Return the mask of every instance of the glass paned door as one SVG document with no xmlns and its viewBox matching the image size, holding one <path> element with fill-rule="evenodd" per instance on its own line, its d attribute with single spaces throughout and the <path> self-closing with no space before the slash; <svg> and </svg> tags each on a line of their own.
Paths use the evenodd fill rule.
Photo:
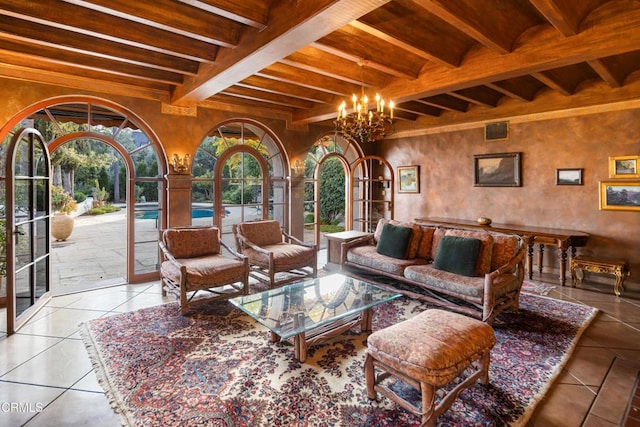
<svg viewBox="0 0 640 427">
<path fill-rule="evenodd" d="M 49 154 L 41 134 L 37 130 L 29 128 L 16 133 L 8 149 L 4 179 L 6 197 L 2 204 L 6 211 L 6 223 L 5 232 L 7 237 L 6 254 L 7 284 L 7 332 L 10 334 L 16 331 L 48 301 L 51 295 L 50 282 L 51 275 L 50 264 L 50 165 Z"/>
</svg>

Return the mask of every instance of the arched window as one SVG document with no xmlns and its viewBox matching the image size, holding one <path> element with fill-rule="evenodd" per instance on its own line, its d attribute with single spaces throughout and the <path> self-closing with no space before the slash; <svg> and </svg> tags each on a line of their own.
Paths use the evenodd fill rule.
<svg viewBox="0 0 640 427">
<path fill-rule="evenodd" d="M 192 209 L 194 213 L 199 209 L 212 209 L 212 219 L 199 219 L 193 214 L 193 224 L 213 223 L 221 228 L 225 242 L 231 243 L 231 225 L 239 222 L 270 218 L 279 220 L 283 227 L 288 227 L 288 182 L 286 178 L 288 174 L 288 160 L 281 144 L 270 130 L 258 122 L 252 120 L 234 119 L 220 124 L 207 134 L 196 151 L 192 165 Z"/>
<path fill-rule="evenodd" d="M 52 182 L 62 184 L 69 193 L 84 193 L 88 196 L 99 198 L 106 197 L 109 202 L 123 205 L 127 210 L 126 220 L 127 234 L 122 237 L 122 248 L 126 250 L 126 275 L 129 282 L 149 280 L 157 277 L 158 260 L 157 241 L 157 228 L 165 224 L 163 195 L 165 191 L 164 178 L 166 161 L 158 142 L 148 127 L 131 112 L 113 102 L 84 96 L 66 96 L 43 101 L 28 108 L 10 120 L 0 134 L 4 144 L 23 128 L 35 128 L 41 133 L 52 155 Z M 152 205 L 153 212 L 138 212 L 138 202 L 142 198 Z M 90 166 L 83 159 L 92 159 Z M 78 180 L 79 175 L 84 175 L 85 179 Z M 149 221 L 149 214 L 154 218 Z"/>
<path fill-rule="evenodd" d="M 304 237 L 306 242 L 317 244 L 323 248 L 325 244 L 321 231 L 330 232 L 351 229 L 351 224 L 348 220 L 350 207 L 348 203 L 348 189 L 347 180 L 350 174 L 351 167 L 362 155 L 360 147 L 335 132 L 330 132 L 317 139 L 308 154 L 305 161 L 304 182 L 304 224 L 305 232 Z"/>
</svg>

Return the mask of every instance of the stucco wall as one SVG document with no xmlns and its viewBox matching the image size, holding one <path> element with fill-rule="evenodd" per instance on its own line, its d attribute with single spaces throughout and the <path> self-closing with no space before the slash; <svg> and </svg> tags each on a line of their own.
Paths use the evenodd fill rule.
<svg viewBox="0 0 640 427">
<path fill-rule="evenodd" d="M 509 140 L 484 142 L 482 128 L 385 141 L 377 144 L 378 154 L 385 156 L 393 167 L 419 164 L 420 168 L 420 194 L 396 194 L 395 218 L 402 219 L 430 216 L 474 219 L 480 215 L 488 216 L 495 222 L 573 229 L 591 234 L 588 245 L 578 252 L 628 259 L 631 264 L 633 282 L 640 283 L 640 212 L 612 211 L 599 211 L 599 181 L 608 179 L 608 158 L 612 156 L 640 154 L 640 110 L 628 110 L 567 118 L 511 124 Z M 169 155 L 176 151 L 193 152 L 206 132 L 222 121 L 239 115 L 233 113 L 199 108 L 197 118 L 161 114 L 159 101 L 134 99 L 128 97 L 87 92 L 79 92 L 57 87 L 16 81 L 0 80 L 0 127 L 28 105 L 56 96 L 85 94 L 104 98 L 130 109 L 150 126 Z M 473 187 L 473 154 L 517 152 L 522 152 L 523 187 Z M 287 130 L 283 120 L 259 120 L 272 129 L 283 144 L 291 159 L 303 156 L 323 130 L 295 131 Z M 584 168 L 584 186 L 556 186 L 556 168 Z M 557 253 L 548 249 L 546 259 L 554 261 L 553 268 L 557 268 Z M 291 200 L 294 204 L 302 199 L 299 195 Z"/>
<path fill-rule="evenodd" d="M 599 181 L 608 180 L 609 156 L 640 155 L 640 109 L 567 118 L 511 124 L 509 139 L 501 141 L 484 142 L 482 128 L 385 141 L 380 152 L 395 166 L 420 164 L 420 194 L 396 194 L 395 215 L 397 219 L 410 219 L 423 216 L 444 217 L 473 220 L 481 215 L 491 217 L 493 222 L 580 230 L 590 234 L 588 245 L 577 253 L 627 259 L 631 265 L 632 276 L 628 279 L 636 283 L 640 282 L 640 212 L 599 210 Z M 474 187 L 473 154 L 522 152 L 522 187 Z M 583 168 L 583 186 L 559 186 L 555 184 L 557 168 Z M 547 259 L 552 260 L 557 269 L 557 253 L 547 249 Z"/>
</svg>

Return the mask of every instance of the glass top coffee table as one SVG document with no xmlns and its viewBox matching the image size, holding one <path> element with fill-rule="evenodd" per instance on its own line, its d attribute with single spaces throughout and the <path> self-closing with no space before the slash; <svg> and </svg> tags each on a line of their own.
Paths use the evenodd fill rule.
<svg viewBox="0 0 640 427">
<path fill-rule="evenodd" d="M 401 294 L 389 291 L 367 282 L 338 274 L 334 274 L 325 277 L 303 281 L 258 293 L 234 298 L 228 301 L 271 330 L 271 341 L 276 342 L 282 339 L 292 339 L 295 357 L 301 362 L 305 361 L 308 347 L 342 333 L 360 323 L 362 332 L 371 332 L 373 306 L 399 298 Z"/>
</svg>

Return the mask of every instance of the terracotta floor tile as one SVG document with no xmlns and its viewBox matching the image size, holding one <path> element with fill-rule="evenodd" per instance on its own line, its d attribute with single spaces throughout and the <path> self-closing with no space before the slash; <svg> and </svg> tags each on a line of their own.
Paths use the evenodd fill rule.
<svg viewBox="0 0 640 427">
<path fill-rule="evenodd" d="M 566 372 L 567 371 L 583 384 L 589 386 L 598 386 L 602 384 L 615 358 L 615 354 L 606 348 L 578 346 L 574 351 L 571 358 L 565 367 Z"/>
<path fill-rule="evenodd" d="M 595 415 L 614 424 L 619 425 L 623 422 L 631 395 L 635 389 L 636 380 L 640 371 L 640 364 L 622 359 L 616 359 L 613 364 L 611 369 L 604 382 L 591 410 L 591 414 Z"/>
<path fill-rule="evenodd" d="M 590 407 L 596 396 L 596 394 L 590 391 L 585 387 L 580 385 L 560 384 L 556 383 L 537 407 L 531 419 L 532 424 L 536 427 L 571 427 L 580 426 L 583 420 L 587 417 Z"/>
</svg>

